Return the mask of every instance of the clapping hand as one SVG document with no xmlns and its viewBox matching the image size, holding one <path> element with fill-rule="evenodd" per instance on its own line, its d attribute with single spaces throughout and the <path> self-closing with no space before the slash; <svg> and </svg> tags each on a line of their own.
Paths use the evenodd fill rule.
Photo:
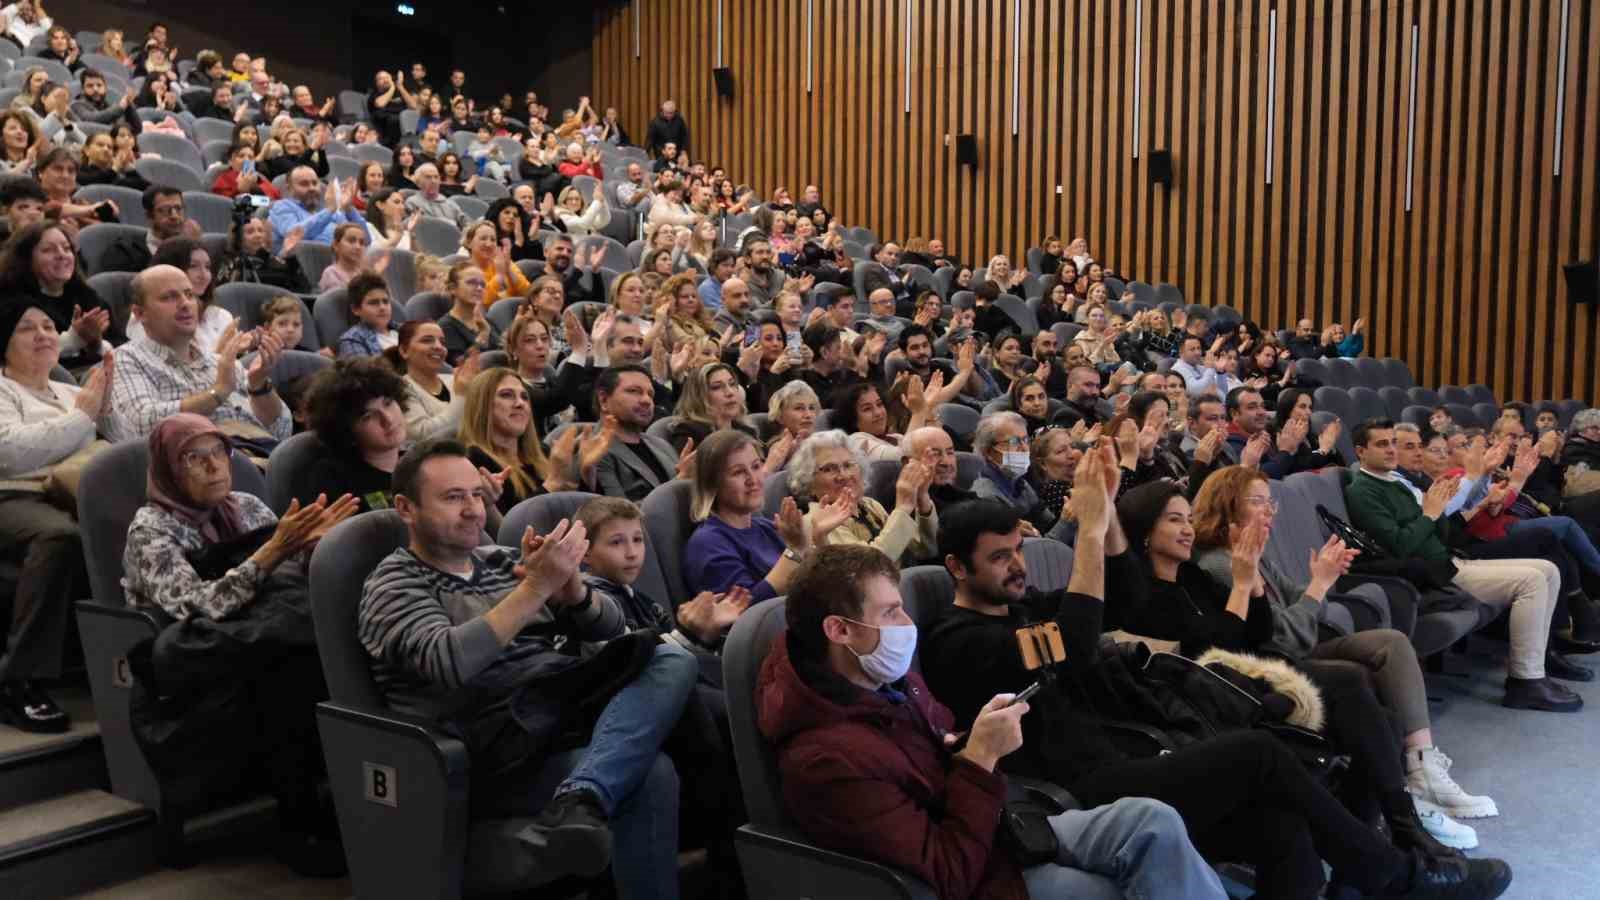
<svg viewBox="0 0 1600 900">
<path fill-rule="evenodd" d="M 783 498 L 777 519 L 776 526 L 786 548 L 801 554 L 805 553 L 811 545 L 811 538 L 797 505 L 792 496 Z"/>
<path fill-rule="evenodd" d="M 696 452 L 694 439 L 690 436 L 680 452 L 675 474 L 678 479 L 692 480 L 695 466 Z"/>
<path fill-rule="evenodd" d="M 855 515 L 857 504 L 856 495 L 854 489 L 844 489 L 833 500 L 827 503 L 813 506 L 811 517 L 811 540 L 822 541 L 831 532 Z"/>
<path fill-rule="evenodd" d="M 1337 581 L 1342 576 L 1348 572 L 1353 562 L 1360 554 L 1359 550 L 1347 547 L 1343 541 L 1335 535 L 1330 537 L 1321 548 L 1310 551 L 1310 563 L 1311 583 L 1305 593 L 1320 601 L 1322 597 Z"/>
<path fill-rule="evenodd" d="M 105 307 L 97 307 L 86 312 L 74 305 L 70 329 L 77 334 L 86 347 L 95 348 L 100 342 L 110 323 L 110 313 Z"/>
<path fill-rule="evenodd" d="M 690 633 L 703 644 L 713 645 L 749 606 L 752 601 L 751 593 L 743 586 L 735 586 L 725 593 L 702 592 L 691 600 L 680 605 L 675 612 L 679 627 Z"/>
<path fill-rule="evenodd" d="M 1240 465 L 1250 468 L 1258 468 L 1260 461 L 1266 454 L 1271 447 L 1271 441 L 1266 432 L 1262 431 L 1247 440 L 1240 454 Z"/>
<path fill-rule="evenodd" d="M 113 351 L 107 351 L 102 358 L 101 364 L 92 370 L 75 398 L 75 407 L 94 420 L 110 412 L 111 387 L 114 377 L 114 358 Z"/>
</svg>

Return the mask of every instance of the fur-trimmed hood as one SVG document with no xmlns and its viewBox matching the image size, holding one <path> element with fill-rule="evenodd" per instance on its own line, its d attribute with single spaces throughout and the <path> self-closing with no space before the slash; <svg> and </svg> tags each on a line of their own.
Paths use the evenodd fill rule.
<svg viewBox="0 0 1600 900">
<path fill-rule="evenodd" d="M 1282 660 L 1261 657 L 1245 653 L 1212 648 L 1201 655 L 1197 661 L 1201 666 L 1209 666 L 1214 663 L 1226 666 L 1249 678 L 1265 681 L 1273 691 L 1290 699 L 1295 707 L 1287 718 L 1288 723 L 1321 733 L 1325 725 L 1325 709 L 1319 690 L 1305 675 Z"/>
</svg>

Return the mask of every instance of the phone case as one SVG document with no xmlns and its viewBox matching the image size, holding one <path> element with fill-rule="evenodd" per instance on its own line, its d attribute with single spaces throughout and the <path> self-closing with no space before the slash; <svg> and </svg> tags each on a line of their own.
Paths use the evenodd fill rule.
<svg viewBox="0 0 1600 900">
<path fill-rule="evenodd" d="M 1062 662 L 1065 658 L 1065 648 L 1058 625 L 1052 621 L 1017 629 L 1016 634 L 1019 649 L 1025 668 L 1031 671 Z"/>
</svg>

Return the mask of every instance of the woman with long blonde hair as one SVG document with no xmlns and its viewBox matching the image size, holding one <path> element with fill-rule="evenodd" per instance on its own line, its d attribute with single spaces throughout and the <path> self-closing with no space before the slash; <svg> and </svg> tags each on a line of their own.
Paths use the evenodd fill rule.
<svg viewBox="0 0 1600 900">
<path fill-rule="evenodd" d="M 469 460 L 491 473 L 505 472 L 505 483 L 497 505 L 503 515 L 522 501 L 539 494 L 581 489 L 594 490 L 595 466 L 604 454 L 610 438 L 596 426 L 576 426 L 563 433 L 546 456 L 537 431 L 529 389 L 517 372 L 505 367 L 495 367 L 478 374 L 467 387 L 458 439 L 468 450 Z M 582 440 L 579 480 L 571 478 L 573 458 Z"/>
</svg>

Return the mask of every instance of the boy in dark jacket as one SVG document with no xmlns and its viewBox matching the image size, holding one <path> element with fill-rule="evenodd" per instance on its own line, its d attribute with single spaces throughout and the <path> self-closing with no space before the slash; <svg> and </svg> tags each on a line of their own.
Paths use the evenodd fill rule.
<svg viewBox="0 0 1600 900">
<path fill-rule="evenodd" d="M 959 751 L 952 717 L 910 670 L 917 630 L 902 606 L 895 563 L 871 546 L 839 545 L 820 548 L 802 566 L 788 592 L 787 631 L 764 662 L 757 694 L 759 728 L 779 749 L 780 776 L 788 810 L 811 840 L 838 850 L 894 865 L 929 883 L 940 898 L 1003 898 L 1128 895 L 1156 898 L 1221 898 L 1221 883 L 1195 852 L 1174 813 L 1162 803 L 1139 799 L 1049 817 L 1059 847 L 1056 861 L 1022 870 L 995 842 L 1006 787 L 997 762 L 1021 745 L 1020 719 L 1029 706 L 1004 693 L 985 703 Z"/>
</svg>

